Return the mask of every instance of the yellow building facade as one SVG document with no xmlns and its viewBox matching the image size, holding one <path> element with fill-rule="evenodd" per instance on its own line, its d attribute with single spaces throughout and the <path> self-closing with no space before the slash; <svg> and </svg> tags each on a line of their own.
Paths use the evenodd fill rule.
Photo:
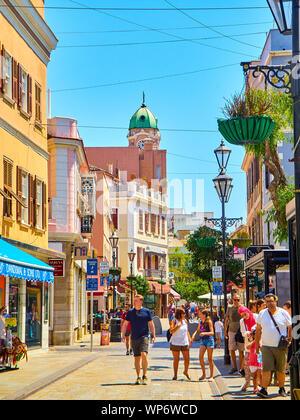
<svg viewBox="0 0 300 420">
<path fill-rule="evenodd" d="M 0 234 L 4 240 L 48 264 L 49 258 L 57 257 L 56 253 L 48 249 L 48 166 L 49 154 L 47 148 L 47 66 L 50 60 L 50 54 L 56 48 L 57 40 L 44 19 L 44 2 L 40 0 L 10 2 L 3 0 L 4 6 L 0 8 L 0 48 L 1 52 L 0 81 Z M 41 329 L 48 315 L 44 309 L 45 297 L 44 293 L 49 284 L 43 284 L 39 281 L 28 283 L 23 279 L 2 279 L 0 284 L 5 290 L 6 301 L 2 303 L 9 307 L 13 299 L 10 295 L 12 289 L 21 293 L 24 305 L 28 307 L 18 323 L 16 332 L 25 340 L 24 319 L 30 306 L 35 306 Z M 40 331 L 38 345 L 47 345 L 48 337 Z M 31 297 L 28 302 L 27 296 L 29 292 Z M 12 288 L 12 284 L 17 284 Z"/>
</svg>

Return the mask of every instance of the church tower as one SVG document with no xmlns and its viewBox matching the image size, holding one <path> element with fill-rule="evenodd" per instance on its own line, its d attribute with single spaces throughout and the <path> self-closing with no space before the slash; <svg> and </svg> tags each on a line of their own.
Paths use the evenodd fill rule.
<svg viewBox="0 0 300 420">
<path fill-rule="evenodd" d="M 158 127 L 156 118 L 150 110 L 146 107 L 145 102 L 145 96 L 143 92 L 143 103 L 141 107 L 137 110 L 130 120 L 129 128 L 129 132 L 127 136 L 129 144 L 129 146 L 138 147 L 142 150 L 146 149 L 149 150 L 158 150 L 161 138 Z"/>
</svg>

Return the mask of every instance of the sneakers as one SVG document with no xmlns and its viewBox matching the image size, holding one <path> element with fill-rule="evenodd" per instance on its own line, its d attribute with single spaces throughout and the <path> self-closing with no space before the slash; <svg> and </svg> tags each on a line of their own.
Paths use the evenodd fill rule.
<svg viewBox="0 0 300 420">
<path fill-rule="evenodd" d="M 147 385 L 148 378 L 145 376 L 143 376 L 142 379 L 142 383 L 143 385 Z"/>
<path fill-rule="evenodd" d="M 238 370 L 233 368 L 229 371 L 229 373 L 227 374 L 232 375 L 238 372 Z"/>
<path fill-rule="evenodd" d="M 133 353 L 133 350 L 131 348 L 130 350 L 130 355 L 134 354 Z"/>
<path fill-rule="evenodd" d="M 261 389 L 257 391 L 256 395 L 262 398 L 268 398 L 268 393 L 266 389 L 265 388 L 261 388 Z"/>
<path fill-rule="evenodd" d="M 286 392 L 284 387 L 280 388 L 279 389 L 278 394 L 283 397 L 287 397 L 288 395 Z"/>
<path fill-rule="evenodd" d="M 245 373 L 244 369 L 243 369 L 239 371 L 240 375 L 243 377 L 245 377 Z"/>
<path fill-rule="evenodd" d="M 135 383 L 135 385 L 139 385 L 142 384 L 142 378 L 140 377 L 138 377 Z"/>
<path fill-rule="evenodd" d="M 126 355 L 129 355 L 129 351 L 128 352 L 127 350 Z"/>
</svg>

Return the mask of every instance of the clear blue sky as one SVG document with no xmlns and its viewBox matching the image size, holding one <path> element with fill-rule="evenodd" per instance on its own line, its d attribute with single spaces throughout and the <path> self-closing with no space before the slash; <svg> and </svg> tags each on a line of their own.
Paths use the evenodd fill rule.
<svg viewBox="0 0 300 420">
<path fill-rule="evenodd" d="M 46 9 L 47 22 L 59 40 L 58 47 L 52 54 L 48 70 L 48 86 L 53 92 L 51 98 L 51 115 L 70 117 L 78 120 L 80 134 L 86 146 L 127 146 L 127 129 L 131 116 L 142 104 L 142 91 L 146 93 L 146 104 L 157 117 L 162 138 L 160 147 L 168 151 L 167 160 L 168 180 L 204 179 L 204 211 L 214 211 L 216 218 L 221 216 L 221 207 L 211 180 L 217 174 L 217 165 L 213 151 L 220 143 L 221 137 L 217 130 L 217 118 L 222 116 L 221 109 L 224 99 L 241 90 L 244 82 L 240 62 L 258 58 L 266 38 L 266 34 L 273 26 L 271 14 L 265 0 L 233 0 L 229 1 L 213 0 L 77 0 L 45 0 L 45 6 L 85 7 L 169 8 L 175 7 L 261 7 L 256 9 L 184 11 L 185 15 L 178 11 L 111 11 Z M 244 155 L 244 148 L 227 144 L 232 150 L 228 174 L 232 176 L 234 187 L 230 202 L 227 206 L 227 217 L 246 217 L 246 194 L 245 175 L 241 168 Z M 80 126 L 126 127 L 124 129 L 107 129 L 85 128 Z M 195 130 L 207 130 L 212 132 L 165 131 L 162 129 Z M 78 48 L 78 45 L 99 45 L 95 47 Z M 131 45 L 113 46 L 103 46 L 103 44 L 127 44 Z M 172 77 L 160 77 L 183 73 L 189 74 Z M 145 27 L 157 29 L 164 32 L 145 30 Z M 186 202 L 186 210 L 190 211 L 190 205 Z M 157 41 L 180 41 L 161 43 Z M 189 38 L 195 41 L 181 41 Z M 141 45 L 132 45 L 134 43 L 145 43 Z M 137 80 L 157 78 L 153 80 Z"/>
</svg>

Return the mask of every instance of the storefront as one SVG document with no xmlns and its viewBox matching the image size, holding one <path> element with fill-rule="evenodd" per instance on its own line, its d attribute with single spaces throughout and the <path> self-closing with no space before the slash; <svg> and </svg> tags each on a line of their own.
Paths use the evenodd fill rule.
<svg viewBox="0 0 300 420">
<path fill-rule="evenodd" d="M 0 302 L 7 307 L 8 318 L 6 319 L 6 323 L 12 331 L 17 336 L 30 347 L 39 347 L 48 348 L 49 314 L 49 297 L 54 279 L 52 267 L 12 245 L 0 238 Z"/>
</svg>

